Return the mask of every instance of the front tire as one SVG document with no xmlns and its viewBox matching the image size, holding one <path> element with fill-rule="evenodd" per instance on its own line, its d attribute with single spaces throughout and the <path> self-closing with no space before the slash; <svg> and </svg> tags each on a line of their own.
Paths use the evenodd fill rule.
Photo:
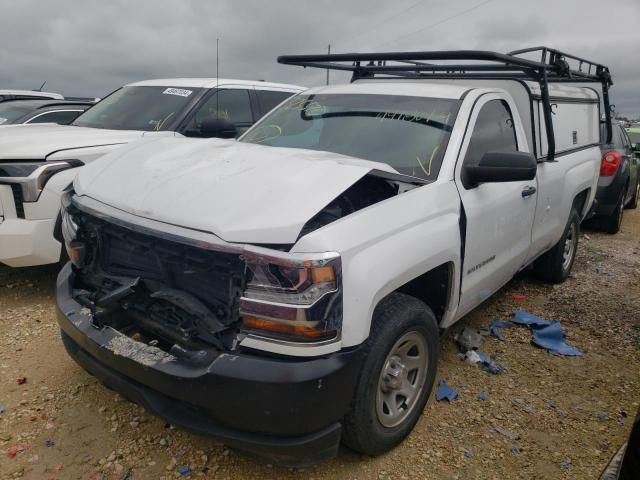
<svg viewBox="0 0 640 480">
<path fill-rule="evenodd" d="M 580 230 L 580 216 L 576 210 L 572 208 L 568 221 L 562 236 L 556 245 L 537 260 L 534 265 L 534 269 L 537 276 L 542 280 L 549 283 L 560 283 L 566 280 L 574 263 L 578 245 L 578 241 Z"/>
<path fill-rule="evenodd" d="M 421 414 L 432 390 L 437 369 L 439 342 L 439 331 L 435 316 L 426 304 L 416 298 L 400 293 L 393 293 L 381 301 L 374 312 L 370 335 L 364 346 L 365 359 L 349 412 L 344 419 L 342 440 L 344 444 L 356 451 L 369 455 L 379 455 L 401 443 L 412 430 Z"/>
</svg>

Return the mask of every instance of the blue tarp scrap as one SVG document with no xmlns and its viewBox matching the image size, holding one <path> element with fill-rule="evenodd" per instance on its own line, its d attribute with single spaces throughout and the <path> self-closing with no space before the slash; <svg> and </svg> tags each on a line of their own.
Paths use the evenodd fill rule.
<svg viewBox="0 0 640 480">
<path fill-rule="evenodd" d="M 519 310 L 514 313 L 512 321 L 515 324 L 529 326 L 533 333 L 532 343 L 542 348 L 546 349 L 549 353 L 568 356 L 579 356 L 583 354 L 576 348 L 569 345 L 565 342 L 565 335 L 559 321 L 549 321 L 535 315 L 529 313 L 523 310 Z"/>
<path fill-rule="evenodd" d="M 180 468 L 179 473 L 181 476 L 185 477 L 190 476 L 191 472 L 189 466 L 184 466 Z"/>
<path fill-rule="evenodd" d="M 4 407 L 0 407 L 0 414 L 2 414 L 6 412 L 6 409 Z"/>
<path fill-rule="evenodd" d="M 456 391 L 449 387 L 446 381 L 442 380 L 439 384 L 436 393 L 436 401 L 440 401 L 445 399 L 449 401 L 452 401 L 459 397 Z"/>
<path fill-rule="evenodd" d="M 560 466 L 563 468 L 568 469 L 572 467 L 572 464 L 570 460 L 564 460 L 560 462 Z"/>
<path fill-rule="evenodd" d="M 558 411 L 557 416 L 558 414 L 558 417 L 562 418 L 566 418 L 568 414 L 566 413 L 568 412 L 562 411 Z"/>
<path fill-rule="evenodd" d="M 485 401 L 487 398 L 487 396 L 485 392 L 480 392 L 478 399 L 481 401 Z"/>
<path fill-rule="evenodd" d="M 602 422 L 607 420 L 608 418 L 608 417 L 605 413 L 601 412 L 597 412 L 596 415 L 596 417 L 597 421 Z"/>
<path fill-rule="evenodd" d="M 551 322 L 529 313 L 523 310 L 517 310 L 513 316 L 512 322 L 516 324 L 523 325 L 533 326 L 538 327 L 543 327 L 548 326 Z"/>
<path fill-rule="evenodd" d="M 472 451 L 468 449 L 464 449 L 464 454 L 466 458 L 473 458 L 474 456 L 473 452 Z"/>
<path fill-rule="evenodd" d="M 504 321 L 496 319 L 494 319 L 488 329 L 488 335 L 496 337 L 502 341 L 506 341 L 506 338 L 500 333 L 500 329 L 505 328 L 511 328 L 517 326 L 513 323 L 508 321 Z"/>
<path fill-rule="evenodd" d="M 131 467 L 125 474 L 122 478 L 122 480 L 130 480 L 134 471 L 133 467 L 132 469 Z"/>
<path fill-rule="evenodd" d="M 547 326 L 539 328 L 533 328 L 533 337 L 532 342 L 538 346 L 545 349 L 551 353 L 568 356 L 579 356 L 583 354 L 576 348 L 565 343 L 565 335 L 559 321 L 553 321 Z"/>
<path fill-rule="evenodd" d="M 480 360 L 480 365 L 483 370 L 494 374 L 498 374 L 504 371 L 503 367 L 497 364 L 493 358 L 486 354 L 479 351 L 474 352 L 479 356 Z"/>
<path fill-rule="evenodd" d="M 511 449 L 511 453 L 515 455 L 516 455 L 520 453 L 520 449 L 516 447 L 512 447 Z"/>
</svg>

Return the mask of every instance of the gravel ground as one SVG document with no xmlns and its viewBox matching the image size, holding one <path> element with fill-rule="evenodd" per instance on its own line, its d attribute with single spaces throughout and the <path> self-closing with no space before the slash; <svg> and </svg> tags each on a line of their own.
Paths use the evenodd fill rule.
<svg viewBox="0 0 640 480">
<path fill-rule="evenodd" d="M 640 398 L 640 299 L 640 211 L 626 211 L 622 233 L 612 236 L 588 230 L 582 237 L 573 277 L 559 287 L 539 284 L 524 272 L 443 336 L 438 376 L 458 391 L 461 397 L 453 402 L 430 400 L 413 434 L 400 446 L 382 457 L 370 458 L 342 449 L 338 458 L 310 469 L 294 470 L 264 465 L 202 437 L 198 437 L 168 425 L 109 390 L 74 364 L 61 346 L 53 309 L 56 270 L 52 267 L 16 270 L 0 267 L 0 409 L 0 479 L 178 479 L 188 466 L 190 477 L 218 479 L 254 478 L 359 479 L 436 479 L 595 478 L 628 435 Z M 493 318 L 507 319 L 519 307 L 549 319 L 561 320 L 569 342 L 585 353 L 580 357 L 556 357 L 530 344 L 531 335 L 525 327 L 503 330 L 506 342 L 487 336 L 481 349 L 493 355 L 507 371 L 496 376 L 461 362 L 452 337 L 464 327 L 485 328 Z"/>
</svg>

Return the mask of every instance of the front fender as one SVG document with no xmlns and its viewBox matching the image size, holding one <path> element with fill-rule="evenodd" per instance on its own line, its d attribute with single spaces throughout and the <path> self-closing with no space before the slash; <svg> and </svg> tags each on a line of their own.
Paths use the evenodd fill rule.
<svg viewBox="0 0 640 480">
<path fill-rule="evenodd" d="M 454 182 L 445 181 L 422 186 L 354 213 L 305 236 L 293 247 L 292 252 L 307 252 L 338 251 L 342 257 L 343 291 L 343 315 L 342 346 L 347 347 L 360 344 L 368 337 L 373 313 L 378 303 L 386 296 L 413 279 L 444 263 L 452 263 L 454 267 L 453 291 L 449 295 L 450 301 L 442 321 L 443 325 L 451 323 L 457 303 L 459 285 L 461 241 L 459 222 L 460 218 L 460 200 Z"/>
</svg>

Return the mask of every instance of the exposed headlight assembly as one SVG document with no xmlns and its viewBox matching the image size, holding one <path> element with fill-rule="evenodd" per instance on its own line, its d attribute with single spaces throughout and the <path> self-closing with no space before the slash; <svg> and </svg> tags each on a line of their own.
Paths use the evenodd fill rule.
<svg viewBox="0 0 640 480">
<path fill-rule="evenodd" d="M 326 253 L 317 255 L 277 253 L 273 251 L 256 247 L 246 247 L 243 254 L 247 265 L 247 282 L 245 291 L 240 303 L 240 310 L 243 328 L 246 333 L 290 342 L 316 342 L 332 340 L 339 337 L 342 321 L 341 260 L 337 253 Z"/>
<path fill-rule="evenodd" d="M 16 184 L 20 185 L 22 192 L 22 200 L 26 202 L 33 202 L 37 201 L 44 187 L 48 181 L 54 174 L 67 169 L 83 165 L 82 161 L 76 160 L 48 162 L 33 161 L 29 162 L 19 161 L 0 164 L 0 184 Z"/>
<path fill-rule="evenodd" d="M 79 227 L 72 213 L 74 207 L 71 204 L 71 198 L 74 193 L 72 189 L 64 193 L 62 197 L 61 220 L 61 229 L 66 251 L 71 262 L 77 267 L 83 266 L 86 254 L 86 248 L 84 243 L 79 237 Z"/>
</svg>

